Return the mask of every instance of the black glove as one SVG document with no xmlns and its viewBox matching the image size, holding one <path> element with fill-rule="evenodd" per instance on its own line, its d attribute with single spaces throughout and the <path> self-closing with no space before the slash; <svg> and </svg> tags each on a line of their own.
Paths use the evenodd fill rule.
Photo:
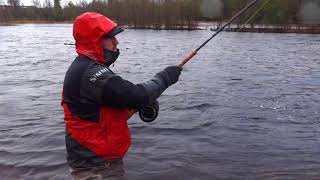
<svg viewBox="0 0 320 180">
<path fill-rule="evenodd" d="M 138 84 L 138 86 L 143 87 L 143 88 L 146 92 L 148 96 L 148 103 L 146 104 L 151 104 L 155 102 L 155 101 L 165 90 L 167 88 L 171 85 L 177 82 L 179 77 L 181 73 L 182 68 L 178 66 L 169 66 L 162 71 L 156 74 L 156 76 L 152 79 L 151 80 L 141 84 Z M 138 109 L 142 108 L 141 106 L 139 107 L 135 107 Z"/>
<path fill-rule="evenodd" d="M 182 70 L 182 67 L 178 66 L 170 66 L 166 68 L 162 71 L 157 74 L 159 76 L 165 81 L 167 87 L 168 87 L 176 83 L 178 80 Z"/>
</svg>

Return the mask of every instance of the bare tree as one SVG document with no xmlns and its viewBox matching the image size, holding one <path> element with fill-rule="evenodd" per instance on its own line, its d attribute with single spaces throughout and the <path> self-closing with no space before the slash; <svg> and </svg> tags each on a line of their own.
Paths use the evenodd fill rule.
<svg viewBox="0 0 320 180">
<path fill-rule="evenodd" d="M 21 6 L 20 5 L 20 0 L 8 0 L 7 3 L 12 6 L 15 7 Z"/>
<path fill-rule="evenodd" d="M 88 2 L 85 0 L 80 0 L 78 4 L 77 2 L 77 6 L 79 6 L 83 8 L 86 8 L 88 6 Z"/>
<path fill-rule="evenodd" d="M 47 8 L 52 8 L 52 2 L 49 0 L 45 0 L 43 6 Z"/>
<path fill-rule="evenodd" d="M 40 8 L 41 6 L 40 0 L 32 0 L 33 7 L 34 6 Z"/>
<path fill-rule="evenodd" d="M 5 5 L 5 1 L 4 0 L 0 0 L 0 5 Z"/>
<path fill-rule="evenodd" d="M 54 11 L 55 19 L 56 21 L 60 21 L 63 20 L 63 13 L 62 8 L 60 2 L 60 0 L 54 0 Z"/>
</svg>

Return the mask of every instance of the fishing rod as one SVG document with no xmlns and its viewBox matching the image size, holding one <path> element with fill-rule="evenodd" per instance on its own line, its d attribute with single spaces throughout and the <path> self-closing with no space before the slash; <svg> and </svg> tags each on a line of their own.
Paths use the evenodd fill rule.
<svg viewBox="0 0 320 180">
<path fill-rule="evenodd" d="M 260 0 L 254 0 L 239 12 L 233 17 L 224 25 L 217 30 L 211 37 L 202 44 L 194 51 L 189 54 L 189 56 L 180 63 L 179 66 L 182 67 L 194 57 L 200 49 L 201 49 L 210 41 L 217 35 L 221 32 L 235 20 L 239 17 L 245 12 L 249 9 Z M 152 122 L 157 118 L 159 109 L 159 103 L 156 101 L 154 104 L 147 106 L 139 110 L 139 115 L 141 120 L 148 123 Z"/>
<path fill-rule="evenodd" d="M 250 3 L 244 8 L 233 17 L 224 25 L 217 30 L 211 37 L 202 44 L 194 51 L 190 53 L 188 57 L 181 61 L 182 62 L 178 65 L 181 67 L 182 67 L 192 59 L 197 53 L 200 49 L 201 49 L 210 41 L 217 35 L 221 32 L 234 21 L 255 4 L 260 0 L 255 0 Z"/>
<path fill-rule="evenodd" d="M 210 41 L 217 35 L 221 32 L 235 20 L 239 17 L 245 12 L 249 9 L 260 0 L 254 0 L 239 12 L 224 25 L 217 30 L 211 37 L 202 44 L 186 58 L 178 65 L 181 67 L 182 67 L 194 57 L 200 49 L 201 49 Z M 139 109 L 139 115 L 141 120 L 148 123 L 152 122 L 157 118 L 159 109 L 159 104 L 157 100 L 156 102 L 150 105 L 143 108 Z M 69 43 L 65 43 L 65 45 L 75 45 L 70 43 Z"/>
</svg>

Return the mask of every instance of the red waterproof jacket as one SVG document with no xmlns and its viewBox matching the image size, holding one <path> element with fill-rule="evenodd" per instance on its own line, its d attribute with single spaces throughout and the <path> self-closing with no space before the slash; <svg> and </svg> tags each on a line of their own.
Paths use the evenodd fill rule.
<svg viewBox="0 0 320 180">
<path fill-rule="evenodd" d="M 96 73 L 106 73 L 103 71 L 108 71 L 108 75 L 114 74 L 104 66 L 98 66 L 94 63 L 99 63 L 103 64 L 105 61 L 103 50 L 101 47 L 101 37 L 109 32 L 118 25 L 109 19 L 97 13 L 84 13 L 76 19 L 74 23 L 73 34 L 76 44 L 76 50 L 79 55 L 77 59 L 77 63 L 73 63 L 66 75 L 62 104 L 64 109 L 67 137 L 68 158 L 73 162 L 86 157 L 97 158 L 89 161 L 103 162 L 104 159 L 121 159 L 126 153 L 131 144 L 130 134 L 127 123 L 129 116 L 128 107 L 116 108 L 101 104 L 100 99 L 94 99 L 92 93 L 99 93 L 99 90 L 92 89 L 91 95 L 86 95 L 85 89 L 83 86 L 91 86 L 77 77 L 91 76 Z M 73 165 L 88 166 L 92 163 L 81 162 Z M 88 66 L 97 66 L 94 68 L 90 68 L 92 72 L 88 73 Z M 82 150 L 75 145 L 82 146 Z M 76 153 L 72 151 L 80 151 Z"/>
<path fill-rule="evenodd" d="M 101 38 L 115 28 L 117 25 L 106 17 L 96 13 L 85 13 L 76 18 L 73 29 L 73 33 L 76 44 L 76 50 L 79 56 L 73 61 L 66 73 L 63 86 L 62 103 L 65 117 L 66 131 L 66 144 L 68 164 L 74 168 L 81 168 L 98 166 L 106 161 L 123 158 L 130 146 L 131 142 L 130 134 L 127 122 L 129 118 L 129 108 L 138 109 L 155 101 L 167 87 L 165 78 L 169 76 L 168 72 L 159 73 L 151 80 L 141 84 L 134 84 L 122 78 L 110 70 L 106 63 L 103 50 L 101 44 Z"/>
</svg>

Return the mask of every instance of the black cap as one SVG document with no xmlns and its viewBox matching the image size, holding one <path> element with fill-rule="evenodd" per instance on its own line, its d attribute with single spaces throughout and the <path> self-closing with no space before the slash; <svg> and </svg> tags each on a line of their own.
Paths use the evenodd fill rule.
<svg viewBox="0 0 320 180">
<path fill-rule="evenodd" d="M 113 37 L 118 34 L 124 31 L 124 29 L 118 26 L 114 28 L 107 34 L 103 36 L 105 37 L 103 38 L 109 38 Z"/>
</svg>

